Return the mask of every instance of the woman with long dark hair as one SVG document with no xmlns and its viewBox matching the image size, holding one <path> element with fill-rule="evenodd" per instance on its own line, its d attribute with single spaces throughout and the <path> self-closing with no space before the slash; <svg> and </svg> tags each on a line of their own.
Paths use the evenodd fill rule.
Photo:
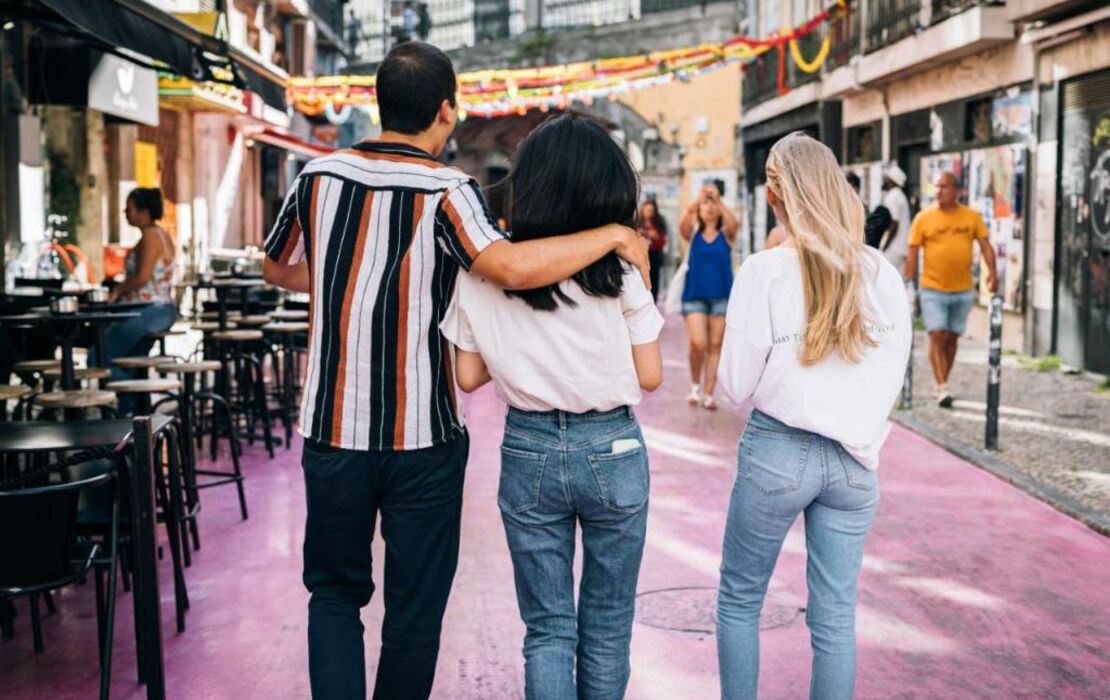
<svg viewBox="0 0 1110 700">
<path fill-rule="evenodd" d="M 125 279 L 110 290 L 110 301 L 146 301 L 152 303 L 142 309 L 137 317 L 113 324 L 106 329 L 105 343 L 108 360 L 120 357 L 148 355 L 154 343 L 148 334 L 169 330 L 178 317 L 174 288 L 175 243 L 170 235 L 157 223 L 164 215 L 161 191 L 156 188 L 135 188 L 126 198 L 125 215 L 128 223 L 141 231 L 141 237 L 128 253 L 125 262 Z M 130 379 L 128 372 L 112 366 L 113 380 Z"/>
<path fill-rule="evenodd" d="M 692 387 L 686 401 L 692 406 L 698 405 L 711 410 L 717 409 L 714 393 L 721 350 L 725 329 L 725 315 L 733 279 L 732 268 L 732 244 L 736 237 L 736 228 L 728 225 L 718 190 L 713 187 L 705 187 L 700 195 L 696 209 L 691 207 L 681 223 L 680 233 L 689 243 L 686 274 L 681 307 L 689 338 L 689 361 Z"/>
<path fill-rule="evenodd" d="M 519 610 L 527 629 L 524 644 L 526 697 L 563 700 L 623 697 L 630 673 L 629 651 L 638 575 L 645 539 L 649 482 L 647 449 L 632 407 L 662 382 L 662 362 L 657 340 L 664 321 L 641 277 L 611 254 L 561 283 L 529 291 L 505 292 L 472 275 L 461 276 L 441 328 L 455 347 L 458 385 L 467 393 L 492 380 L 497 395 L 509 404 L 503 443 L 498 501 L 513 563 Z M 610 223 L 631 224 L 636 214 L 638 181 L 624 153 L 600 124 L 570 112 L 542 124 L 522 142 L 509 181 L 506 208 L 512 238 L 517 241 L 556 236 Z M 573 568 L 576 528 L 580 526 L 584 552 L 580 591 L 576 611 Z"/>
<path fill-rule="evenodd" d="M 657 202 L 652 199 L 647 199 L 641 205 L 636 228 L 649 244 L 650 277 L 653 295 L 658 299 L 660 284 L 660 275 L 664 262 L 664 254 L 667 243 L 667 226 L 666 221 L 659 212 Z"/>
<path fill-rule="evenodd" d="M 717 637 L 723 699 L 755 700 L 758 686 L 760 615 L 769 580 L 785 538 L 798 516 L 804 514 L 809 598 L 805 609 L 813 650 L 810 698 L 825 700 L 850 700 L 854 689 L 856 586 L 865 544 L 879 501 L 878 454 L 889 432 L 888 416 L 901 386 L 911 344 L 911 317 L 900 273 L 879 252 L 864 245 L 864 211 L 860 199 L 844 177 L 830 148 L 799 132 L 777 141 L 766 163 L 768 201 L 786 232 L 786 243 L 750 257 L 741 268 L 729 302 L 720 376 L 725 393 L 739 406 L 751 402 L 753 410 L 740 445 L 737 474 L 726 523 L 718 600 Z"/>
</svg>

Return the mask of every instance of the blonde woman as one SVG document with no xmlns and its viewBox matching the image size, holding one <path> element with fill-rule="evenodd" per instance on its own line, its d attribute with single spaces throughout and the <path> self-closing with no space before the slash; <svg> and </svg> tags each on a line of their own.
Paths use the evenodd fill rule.
<svg viewBox="0 0 1110 700">
<path fill-rule="evenodd" d="M 768 200 L 788 233 L 784 245 L 752 256 L 741 268 L 730 297 L 720 371 L 721 389 L 738 405 L 750 402 L 754 408 L 740 444 L 736 479 L 726 525 L 718 607 L 718 651 L 724 699 L 756 698 L 759 655 L 759 618 L 768 583 L 784 538 L 799 514 L 805 514 L 809 598 L 806 615 L 814 653 L 810 697 L 832 700 L 851 698 L 854 686 L 856 585 L 864 546 L 879 500 L 878 455 L 889 431 L 888 415 L 898 393 L 910 351 L 911 317 L 900 274 L 879 252 L 863 245 L 864 209 L 828 148 L 804 134 L 792 134 L 774 145 L 767 160 Z"/>
</svg>

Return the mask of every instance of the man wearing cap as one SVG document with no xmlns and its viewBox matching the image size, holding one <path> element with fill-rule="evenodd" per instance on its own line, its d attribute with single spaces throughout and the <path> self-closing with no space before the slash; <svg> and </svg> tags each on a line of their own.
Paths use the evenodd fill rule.
<svg viewBox="0 0 1110 700">
<path fill-rule="evenodd" d="M 905 267 L 911 221 L 909 202 L 903 190 L 908 175 L 896 164 L 890 164 L 884 171 L 882 188 L 884 192 L 881 204 L 889 212 L 890 218 L 880 248 L 889 261 L 900 271 Z"/>
<path fill-rule="evenodd" d="M 993 294 L 997 289 L 996 260 L 982 215 L 959 202 L 960 187 L 956 175 L 946 171 L 936 179 L 936 204 L 920 212 L 913 220 L 905 269 L 906 279 L 914 280 L 917 276 L 918 251 L 924 254 L 919 296 L 922 314 L 930 342 L 930 360 L 934 375 L 936 400 L 942 408 L 952 407 L 953 397 L 948 388 L 948 378 L 956 357 L 958 340 L 965 330 L 967 318 L 977 296 L 972 270 L 974 245 L 978 244 L 981 251 L 983 269 L 987 275 L 987 286 Z"/>
</svg>

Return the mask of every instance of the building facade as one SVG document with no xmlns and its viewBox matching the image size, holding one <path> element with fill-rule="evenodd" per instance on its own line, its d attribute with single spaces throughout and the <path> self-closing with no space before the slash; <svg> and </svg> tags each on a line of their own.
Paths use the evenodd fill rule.
<svg viewBox="0 0 1110 700">
<path fill-rule="evenodd" d="M 215 259 L 241 257 L 247 249 L 260 244 L 300 163 L 328 150 L 319 143 L 333 137 L 325 124 L 314 124 L 293 113 L 285 98 L 285 82 L 291 72 L 310 75 L 337 70 L 347 58 L 340 31 L 325 24 L 325 15 L 339 23 L 339 0 L 151 0 L 145 3 L 104 1 L 93 11 L 82 0 L 37 0 L 27 13 L 5 15 L 0 60 L 4 74 L 1 158 L 3 175 L 0 220 L 4 234 L 4 269 L 10 278 L 33 272 L 44 247 L 54 238 L 69 243 L 84 263 L 77 282 L 96 282 L 118 271 L 123 253 L 139 236 L 122 215 L 126 195 L 135 187 L 160 187 L 165 201 L 164 227 L 176 238 L 182 275 L 207 266 Z"/>
<path fill-rule="evenodd" d="M 1110 12 L 1103 3 L 1037 0 L 984 4 L 962 0 L 852 0 L 843 14 L 812 35 L 801 53 L 814 57 L 827 34 L 831 48 L 820 70 L 804 74 L 787 58 L 788 71 L 780 78 L 774 52 L 748 66 L 743 79 L 744 120 L 742 129 L 748 198 L 754 209 L 753 245 L 758 248 L 770 222 L 762 187 L 767 149 L 782 135 L 800 129 L 827 143 L 847 167 L 862 175 L 864 203 L 875 206 L 882 163 L 895 162 L 910 176 L 906 189 L 915 211 L 933 202 L 932 182 L 940 171 L 951 170 L 961 178 L 969 204 L 983 213 L 996 251 L 1006 318 L 1003 343 L 1010 349 L 1036 355 L 1057 354 L 1070 366 L 1110 372 L 1110 287 L 1110 255 L 1098 202 L 1110 201 L 1110 156 L 1101 161 L 1101 152 L 1110 146 L 1109 129 Z M 793 26 L 816 13 L 812 3 L 762 0 L 756 5 L 760 27 Z M 987 294 L 984 289 L 970 328 L 977 333 L 985 332 Z"/>
</svg>

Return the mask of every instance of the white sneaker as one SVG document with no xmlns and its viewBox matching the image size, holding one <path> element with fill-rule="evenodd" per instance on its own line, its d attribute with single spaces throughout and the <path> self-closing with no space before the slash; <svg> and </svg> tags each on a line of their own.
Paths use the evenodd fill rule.
<svg viewBox="0 0 1110 700">
<path fill-rule="evenodd" d="M 686 399 L 687 405 L 696 406 L 701 402 L 700 385 L 692 383 L 690 392 Z"/>
<path fill-rule="evenodd" d="M 718 405 L 712 395 L 706 395 L 702 400 L 702 407 L 708 410 L 718 410 Z"/>
<path fill-rule="evenodd" d="M 951 408 L 954 402 L 954 397 L 950 392 L 947 384 L 937 387 L 937 403 L 940 408 Z"/>
</svg>

